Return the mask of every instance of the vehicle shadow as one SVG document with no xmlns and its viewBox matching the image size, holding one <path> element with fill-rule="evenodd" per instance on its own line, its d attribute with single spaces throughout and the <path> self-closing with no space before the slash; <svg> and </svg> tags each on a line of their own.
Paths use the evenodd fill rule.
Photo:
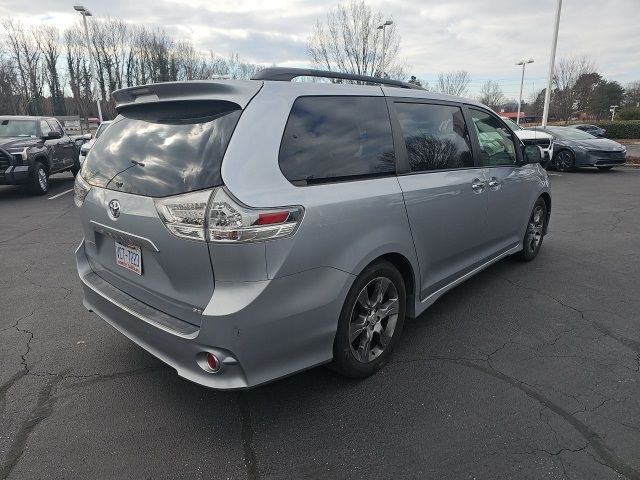
<svg viewBox="0 0 640 480">
<path fill-rule="evenodd" d="M 31 194 L 28 185 L 0 185 L 0 201 L 7 200 L 14 200 L 26 198 L 39 198 L 37 197 L 47 198 L 51 196 L 73 187 L 74 177 L 70 174 L 67 176 L 66 174 L 62 176 L 52 176 L 49 180 L 49 188 L 48 193 L 40 196 Z"/>
</svg>

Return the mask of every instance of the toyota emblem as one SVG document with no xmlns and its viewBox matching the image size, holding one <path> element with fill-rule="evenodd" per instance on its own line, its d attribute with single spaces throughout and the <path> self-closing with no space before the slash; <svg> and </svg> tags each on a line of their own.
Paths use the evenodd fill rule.
<svg viewBox="0 0 640 480">
<path fill-rule="evenodd" d="M 113 220 L 117 220 L 120 215 L 120 205 L 119 201 L 114 199 L 109 202 L 108 207 L 108 211 L 109 217 Z"/>
</svg>

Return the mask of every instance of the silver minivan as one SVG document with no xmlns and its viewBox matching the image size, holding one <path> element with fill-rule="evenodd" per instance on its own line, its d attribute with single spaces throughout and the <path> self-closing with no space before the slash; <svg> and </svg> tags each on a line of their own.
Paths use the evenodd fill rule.
<svg viewBox="0 0 640 480">
<path fill-rule="evenodd" d="M 514 254 L 526 261 L 536 257 L 547 229 L 551 207 L 548 177 L 540 165 L 540 149 L 524 145 L 495 113 L 475 101 L 429 92 L 398 81 L 315 70 L 273 68 L 260 71 L 253 79 L 164 83 L 124 89 L 113 93 L 119 115 L 94 145 L 75 181 L 75 197 L 85 236 L 75 254 L 84 292 L 84 306 L 189 380 L 218 389 L 249 388 L 323 363 L 352 378 L 371 375 L 388 361 L 407 317 L 416 317 L 448 290 L 501 258 Z M 290 81 L 301 76 L 331 78 L 331 83 Z"/>
</svg>

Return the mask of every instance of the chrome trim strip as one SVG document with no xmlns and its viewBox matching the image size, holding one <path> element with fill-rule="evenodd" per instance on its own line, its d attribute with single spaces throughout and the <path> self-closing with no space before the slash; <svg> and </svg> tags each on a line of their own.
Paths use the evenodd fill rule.
<svg viewBox="0 0 640 480">
<path fill-rule="evenodd" d="M 157 328 L 173 335 L 188 339 L 195 339 L 199 333 L 199 328 L 192 326 L 196 330 L 192 333 L 187 334 L 158 323 L 142 315 L 112 298 L 100 291 L 90 283 L 87 281 L 86 277 L 92 273 L 95 275 L 95 273 L 91 272 L 90 273 L 80 277 L 84 285 L 85 285 L 97 294 L 114 305 L 135 317 Z M 123 292 L 124 295 L 127 295 Z"/>
<path fill-rule="evenodd" d="M 156 252 L 160 252 L 158 248 L 152 241 L 147 238 L 143 237 L 120 230 L 113 227 L 102 224 L 92 220 L 90 222 L 96 232 L 109 236 L 116 240 L 123 240 L 132 239 L 134 243 L 140 243 Z"/>
<path fill-rule="evenodd" d="M 420 303 L 425 303 L 441 295 L 450 289 L 453 288 L 485 268 L 507 256 L 522 250 L 522 245 L 519 244 L 508 250 L 470 271 L 437 290 L 423 299 Z"/>
</svg>

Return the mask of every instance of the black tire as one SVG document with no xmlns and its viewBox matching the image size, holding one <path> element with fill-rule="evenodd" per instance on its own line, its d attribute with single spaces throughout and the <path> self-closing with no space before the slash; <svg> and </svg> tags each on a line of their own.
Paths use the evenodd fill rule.
<svg viewBox="0 0 640 480">
<path fill-rule="evenodd" d="M 30 185 L 29 185 L 31 193 L 38 195 L 43 195 L 47 193 L 49 185 L 49 174 L 42 162 L 36 161 L 33 167 L 33 172 L 30 181 Z"/>
<path fill-rule="evenodd" d="M 538 254 L 543 242 L 547 220 L 547 209 L 545 201 L 541 198 L 538 198 L 530 215 L 522 244 L 524 248 L 515 255 L 519 260 L 527 262 L 533 260 Z M 536 221 L 538 214 L 540 215 L 540 222 Z"/>
<path fill-rule="evenodd" d="M 80 166 L 78 165 L 74 165 L 70 170 L 73 176 L 76 177 L 80 169 Z"/>
<path fill-rule="evenodd" d="M 596 168 L 601 171 L 609 171 L 614 167 L 612 166 L 600 166 Z"/>
<path fill-rule="evenodd" d="M 554 157 L 554 165 L 557 171 L 563 172 L 567 172 L 571 171 L 575 169 L 575 155 L 569 150 L 564 149 L 557 153 Z"/>
<path fill-rule="evenodd" d="M 379 260 L 368 266 L 355 280 L 347 296 L 339 318 L 333 351 L 333 360 L 329 367 L 343 375 L 353 378 L 362 378 L 370 376 L 386 364 L 402 332 L 406 307 L 406 293 L 404 281 L 398 270 L 389 261 Z M 377 284 L 381 285 L 380 290 L 385 289 L 377 307 L 371 308 L 370 298 L 377 297 Z M 367 337 L 370 350 L 366 363 L 361 360 L 367 347 L 355 349 L 356 344 L 361 347 Z M 395 310 L 397 305 L 397 314 L 392 314 L 380 319 L 375 313 L 384 312 L 386 307 L 391 311 Z M 359 325 L 363 325 L 361 331 L 351 342 L 351 336 L 357 332 Z M 360 297 L 365 292 L 367 303 L 366 308 L 362 302 L 365 297 Z M 355 320 L 361 320 L 362 323 L 352 322 L 352 315 Z M 393 303 L 393 298 L 397 298 L 397 304 Z"/>
</svg>

